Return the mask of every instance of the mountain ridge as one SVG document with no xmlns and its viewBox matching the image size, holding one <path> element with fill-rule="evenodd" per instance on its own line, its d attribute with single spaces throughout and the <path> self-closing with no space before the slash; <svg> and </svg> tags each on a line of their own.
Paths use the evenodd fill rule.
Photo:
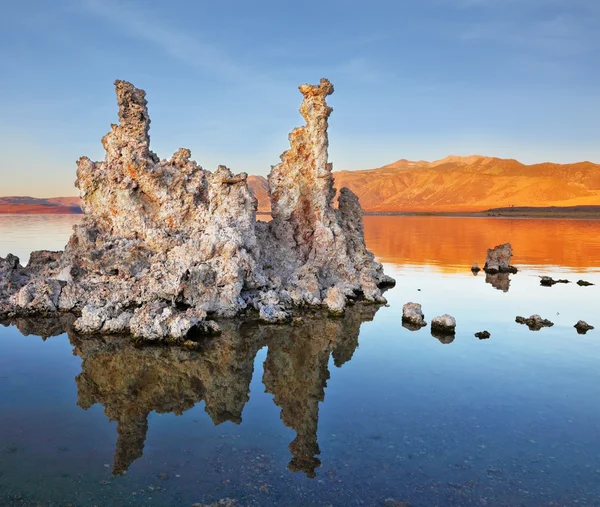
<svg viewBox="0 0 600 507">
<path fill-rule="evenodd" d="M 357 194 L 365 211 L 370 213 L 411 212 L 479 212 L 495 208 L 520 207 L 562 207 L 600 205 L 600 165 L 587 161 L 565 164 L 546 162 L 528 165 L 515 160 L 477 155 L 461 156 L 452 155 L 436 161 L 413 161 L 401 159 L 378 168 L 351 171 L 343 170 L 334 172 L 336 190 L 346 186 Z M 14 197 L 0 197 L 0 213 L 77 213 L 78 197 L 46 198 Z M 271 211 L 266 177 L 253 175 L 248 177 L 248 183 L 258 200 L 258 211 L 264 213 Z"/>
</svg>

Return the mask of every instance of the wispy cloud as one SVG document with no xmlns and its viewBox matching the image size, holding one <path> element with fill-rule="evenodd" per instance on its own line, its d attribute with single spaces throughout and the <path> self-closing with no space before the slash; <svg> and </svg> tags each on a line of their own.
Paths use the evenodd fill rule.
<svg viewBox="0 0 600 507">
<path fill-rule="evenodd" d="M 147 10 L 138 8 L 133 2 L 122 0 L 84 0 L 81 4 L 87 12 L 103 19 L 115 27 L 120 28 L 122 34 L 154 45 L 167 54 L 186 65 L 218 76 L 225 79 L 236 80 L 243 78 L 247 81 L 255 72 L 249 66 L 233 59 L 214 44 L 203 41 L 197 37 L 183 31 L 178 27 L 170 26 L 167 22 L 153 18 Z"/>
<path fill-rule="evenodd" d="M 461 38 L 467 41 L 487 41 L 506 46 L 511 46 L 530 52 L 542 52 L 555 57 L 570 56 L 583 53 L 597 49 L 597 42 L 588 24 L 566 14 L 561 14 L 548 19 L 535 19 L 512 21 L 494 21 L 478 23 L 469 27 L 462 33 Z"/>
</svg>

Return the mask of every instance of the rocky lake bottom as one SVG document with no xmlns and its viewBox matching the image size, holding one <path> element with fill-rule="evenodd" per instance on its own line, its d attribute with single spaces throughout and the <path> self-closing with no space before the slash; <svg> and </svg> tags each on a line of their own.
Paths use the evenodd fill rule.
<svg viewBox="0 0 600 507">
<path fill-rule="evenodd" d="M 162 347 L 139 348 L 120 337 L 78 337 L 67 321 L 21 319 L 0 327 L 0 506 L 186 506 L 209 504 L 229 497 L 241 505 L 535 506 L 600 505 L 600 309 L 600 222 L 590 220 L 365 216 L 366 243 L 398 285 L 386 292 L 388 306 L 351 306 L 342 319 L 310 315 L 295 325 L 279 326 L 223 321 L 223 335 L 209 339 L 199 351 Z M 80 216 L 0 216 L 0 257 L 12 251 L 25 262 L 32 249 L 62 249 Z M 457 318 L 456 336 L 433 336 L 429 326 L 414 332 L 402 326 L 402 305 L 408 302 L 421 303 L 426 321 L 446 313 Z M 518 273 L 493 278 L 470 273 L 470 265 L 484 262 L 487 248 L 511 241 Z M 514 318 L 534 314 L 553 321 L 554 326 L 532 332 Z M 540 286 L 541 275 L 572 282 L 548 287 Z M 573 325 L 583 319 L 597 328 L 579 335 Z M 473 335 L 486 329 L 491 338 L 480 340 Z M 596 285 L 578 286 L 579 279 Z"/>
</svg>

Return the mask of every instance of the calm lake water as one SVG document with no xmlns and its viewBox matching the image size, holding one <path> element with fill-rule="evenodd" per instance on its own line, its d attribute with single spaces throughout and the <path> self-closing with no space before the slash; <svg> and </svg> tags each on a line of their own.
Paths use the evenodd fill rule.
<svg viewBox="0 0 600 507">
<path fill-rule="evenodd" d="M 201 353 L 172 348 L 137 348 L 116 338 L 82 339 L 67 330 L 69 322 L 21 320 L 0 330 L 0 505 L 147 506 L 189 506 L 230 497 L 245 505 L 384 505 L 387 498 L 417 506 L 600 506 L 600 221 L 414 217 L 365 217 L 367 244 L 399 283 L 387 293 L 388 307 L 355 306 L 341 319 L 307 319 L 299 326 L 267 326 L 224 322 L 223 335 L 206 343 Z M 0 216 L 0 257 L 12 251 L 26 261 L 30 250 L 62 248 L 78 216 Z M 402 304 L 411 301 L 421 303 L 427 320 L 447 312 L 458 322 L 455 340 L 432 336 L 429 327 L 413 332 L 401 326 Z M 493 279 L 472 275 L 469 268 L 475 261 L 484 264 L 486 249 L 507 241 L 512 242 L 519 274 Z M 514 322 L 516 316 L 536 313 L 555 322 L 555 326 L 534 332 Z M 591 281 L 597 285 L 583 288 L 574 283 L 542 288 L 539 275 Z M 581 318 L 599 328 L 580 336 L 572 326 Z M 473 333 L 486 329 L 492 334 L 489 340 L 478 340 Z"/>
</svg>

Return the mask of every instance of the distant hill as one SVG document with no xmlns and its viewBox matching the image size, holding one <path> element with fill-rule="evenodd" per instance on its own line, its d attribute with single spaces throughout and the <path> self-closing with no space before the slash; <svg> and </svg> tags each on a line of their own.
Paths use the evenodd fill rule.
<svg viewBox="0 0 600 507">
<path fill-rule="evenodd" d="M 36 198 L 24 196 L 10 196 L 8 197 L 0 197 L 0 214 L 73 214 L 82 213 L 79 197 Z"/>
<path fill-rule="evenodd" d="M 558 206 L 600 205 L 600 165 L 586 162 L 565 165 L 549 163 L 525 165 L 515 160 L 475 156 L 466 157 L 453 156 L 433 162 L 401 160 L 377 169 L 357 171 L 343 171 L 335 173 L 336 187 L 348 187 L 359 195 L 363 208 L 372 212 L 401 211 L 425 211 L 470 212 L 502 207 L 519 206 L 541 207 Z"/>
<path fill-rule="evenodd" d="M 334 172 L 336 189 L 347 186 L 358 195 L 365 212 L 475 212 L 498 208 L 555 207 L 600 206 L 600 165 L 589 162 L 566 164 L 545 163 L 532 165 L 525 165 L 513 159 L 504 159 L 474 155 L 465 157 L 453 156 L 433 162 L 400 160 L 377 169 Z M 79 199 L 75 197 L 43 199 L 36 199 L 28 197 L 0 197 L 0 213 L 80 213 Z M 258 200 L 258 212 L 270 212 L 267 179 L 261 176 L 249 176 L 248 183 Z"/>
<path fill-rule="evenodd" d="M 336 189 L 346 186 L 357 194 L 366 212 L 473 212 L 506 207 L 534 207 L 600 205 L 600 165 L 587 162 L 568 164 L 545 163 L 533 165 L 526 165 L 512 159 L 502 159 L 475 155 L 466 157 L 452 156 L 433 162 L 400 160 L 377 169 L 334 172 Z M 266 188 L 266 178 L 255 177 L 250 183 L 259 200 L 259 211 L 268 209 L 267 193 L 254 187 Z"/>
<path fill-rule="evenodd" d="M 250 188 L 253 193 L 258 201 L 258 212 L 262 212 L 269 213 L 271 209 L 269 196 L 268 193 L 268 183 L 266 178 L 261 176 L 249 176 L 247 180 Z"/>
</svg>

